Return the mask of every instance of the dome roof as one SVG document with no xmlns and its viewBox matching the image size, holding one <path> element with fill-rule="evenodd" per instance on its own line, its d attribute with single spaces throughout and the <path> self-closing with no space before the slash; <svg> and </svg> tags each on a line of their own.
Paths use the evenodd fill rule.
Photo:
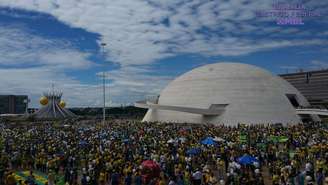
<svg viewBox="0 0 328 185">
<path fill-rule="evenodd" d="M 288 97 L 293 97 L 302 106 L 308 106 L 309 104 L 305 98 L 291 85 L 286 81 L 279 77 L 273 75 L 269 72 L 258 67 L 246 64 L 236 63 L 221 63 L 211 64 L 196 68 L 180 76 L 174 80 L 162 91 L 158 100 L 158 104 L 161 105 L 207 109 L 214 104 L 227 104 L 223 113 L 217 116 L 209 116 L 175 111 L 155 109 L 149 109 L 143 121 L 185 122 L 198 123 L 223 123 L 233 125 L 240 123 L 292 123 L 301 122 L 300 118 L 296 113 L 295 109 Z"/>
</svg>

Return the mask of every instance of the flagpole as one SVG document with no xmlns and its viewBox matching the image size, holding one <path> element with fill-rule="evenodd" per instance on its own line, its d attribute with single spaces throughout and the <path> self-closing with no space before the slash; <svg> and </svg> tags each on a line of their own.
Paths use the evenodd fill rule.
<svg viewBox="0 0 328 185">
<path fill-rule="evenodd" d="M 105 87 L 105 77 L 106 79 L 105 75 L 105 71 L 103 71 L 103 123 L 105 123 L 106 119 L 106 99 L 105 92 L 106 94 L 105 90 L 106 92 Z M 106 43 L 101 43 L 102 49 L 101 47 L 102 51 L 102 57 L 105 57 L 105 49 Z"/>
</svg>

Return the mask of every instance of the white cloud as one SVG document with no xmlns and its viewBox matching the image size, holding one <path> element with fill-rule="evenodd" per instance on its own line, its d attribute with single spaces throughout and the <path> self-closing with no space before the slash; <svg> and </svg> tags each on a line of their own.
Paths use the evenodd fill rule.
<svg viewBox="0 0 328 185">
<path fill-rule="evenodd" d="M 303 66 L 305 65 L 301 65 L 301 66 L 296 64 L 294 65 L 290 65 L 280 66 L 281 69 L 286 70 L 283 72 L 288 73 L 293 72 L 308 71 L 328 69 L 328 62 L 323 61 L 319 60 L 310 60 L 312 61 L 308 61 L 306 67 Z"/>
<path fill-rule="evenodd" d="M 1 94 L 10 94 L 14 92 L 16 94 L 28 94 L 32 101 L 31 104 L 34 107 L 38 107 L 38 100 L 42 94 L 44 92 L 51 88 L 51 83 L 55 84 L 55 89 L 63 90 L 64 96 L 63 98 L 67 101 L 68 106 L 98 106 L 102 104 L 99 102 L 101 95 L 100 86 L 96 85 L 85 85 L 69 77 L 62 73 L 43 67 L 38 67 L 36 68 L 31 68 L 19 69 L 15 68 L 7 69 L 0 69 L 0 84 Z"/>
<path fill-rule="evenodd" d="M 108 80 L 110 80 L 109 94 L 111 99 L 115 100 L 114 103 L 129 103 L 144 99 L 148 97 L 155 96 L 159 94 L 162 88 L 166 86 L 173 78 L 170 76 L 161 75 L 155 74 L 157 75 L 151 74 L 152 70 L 151 70 L 146 67 L 139 67 L 127 66 L 115 71 L 111 71 L 106 75 Z M 102 76 L 102 72 L 97 75 Z"/>
<path fill-rule="evenodd" d="M 280 47 L 284 47 L 286 39 L 280 38 L 274 38 L 270 39 L 270 34 L 274 34 L 277 29 L 282 30 L 272 21 L 272 25 L 263 30 L 258 24 L 261 20 L 255 17 L 254 10 L 271 10 L 272 0 L 257 1 L 237 0 L 226 1 L 180 0 L 170 1 L 164 0 L 113 0 L 109 1 L 101 0 L 60 0 L 56 1 L 34 0 L 1 0 L 0 5 L 37 11 L 48 13 L 71 26 L 76 27 L 83 28 L 91 32 L 99 33 L 102 37 L 102 42 L 108 43 L 107 52 L 110 59 L 123 65 L 140 64 L 148 64 L 160 59 L 178 54 L 182 52 L 189 53 L 195 53 L 205 55 L 233 55 L 244 54 L 261 50 Z M 261 34 L 265 36 L 255 38 L 251 37 L 233 36 L 233 34 L 240 34 L 242 33 Z M 208 34 L 198 32 L 204 28 L 218 32 L 217 36 L 211 32 Z M 231 44 L 221 36 L 230 38 L 237 39 L 238 43 Z M 312 43 L 300 38 L 296 43 L 301 43 L 310 44 Z M 302 29 L 296 27 L 293 32 L 297 32 L 302 33 Z M 315 3 L 306 3 L 307 6 L 317 7 Z M 169 26 L 165 26 L 164 21 L 169 22 Z M 289 35 L 290 39 L 298 34 Z M 254 44 L 263 46 L 254 48 Z M 225 49 L 227 43 L 230 44 L 228 49 Z M 291 33 L 281 33 L 285 36 Z M 198 49 L 198 44 L 201 44 Z"/>
<path fill-rule="evenodd" d="M 93 64 L 88 60 L 89 54 L 87 53 L 83 53 L 78 50 L 73 48 L 68 42 L 60 40 L 52 40 L 43 38 L 35 35 L 31 33 L 24 27 L 18 27 L 1 25 L 0 28 L 0 65 L 9 66 L 24 66 L 28 65 L 37 66 L 45 66 L 57 69 L 70 69 L 74 70 L 81 69 L 85 69 L 91 66 Z"/>
<path fill-rule="evenodd" d="M 68 102 L 68 106 L 98 106 L 102 104 L 99 102 L 101 93 L 99 85 L 84 84 L 74 79 L 66 74 L 67 71 L 76 70 L 82 70 L 87 69 L 94 64 L 88 60 L 89 54 L 81 52 L 73 47 L 68 42 L 61 40 L 54 40 L 42 38 L 31 33 L 25 27 L 9 26 L 2 25 L 0 28 L 0 67 L 0 84 L 1 94 L 28 94 L 32 100 L 32 107 L 38 107 L 38 99 L 45 90 L 50 89 L 51 83 L 54 83 L 58 89 L 63 90 Z"/>
<path fill-rule="evenodd" d="M 0 88 L 2 94 L 28 94 L 32 100 L 31 106 L 38 107 L 38 100 L 42 93 L 50 89 L 51 83 L 55 84 L 56 89 L 63 90 L 65 99 L 69 107 L 84 106 L 102 106 L 102 82 L 99 77 L 97 84 L 85 84 L 71 77 L 66 71 L 69 70 L 83 70 L 95 65 L 88 60 L 89 53 L 83 53 L 73 48 L 68 42 L 61 40 L 50 40 L 35 35 L 31 33 L 24 27 L 2 26 L 0 29 L 0 56 L 1 54 L 0 65 L 5 66 L 0 69 Z M 106 89 L 107 105 L 116 106 L 122 103 L 130 103 L 136 100 L 145 98 L 145 96 L 158 94 L 160 90 L 171 78 L 166 76 L 155 76 L 148 74 L 152 70 L 138 67 L 126 66 L 118 70 L 111 71 L 106 83 Z M 108 85 L 108 79 L 112 81 L 110 88 Z"/>
<path fill-rule="evenodd" d="M 65 99 L 69 107 L 82 106 L 102 106 L 102 82 L 99 77 L 97 84 L 85 84 L 73 78 L 66 73 L 67 70 L 77 70 L 86 69 L 95 64 L 87 60 L 89 54 L 80 52 L 69 45 L 71 44 L 58 40 L 48 40 L 30 33 L 23 27 L 8 27 L 4 26 L 0 28 L 0 56 L 1 54 L 0 65 L 7 66 L 0 69 L 0 88 L 2 94 L 28 94 L 32 100 L 31 106 L 38 107 L 38 100 L 42 93 L 50 89 L 51 83 L 55 84 L 56 89 L 63 90 Z M 127 66 L 111 72 L 109 77 L 112 82 L 110 86 L 106 85 L 107 93 L 107 105 L 116 106 L 122 103 L 131 103 L 138 99 L 142 99 L 149 95 L 158 94 L 160 90 L 171 78 L 164 76 L 154 76 L 147 74 L 151 72 L 149 69 L 137 67 Z"/>
<path fill-rule="evenodd" d="M 0 6 L 36 11 L 50 14 L 70 26 L 84 29 L 88 31 L 100 34 L 101 38 L 100 42 L 107 42 L 106 51 L 109 60 L 119 63 L 122 68 L 110 72 L 111 84 L 110 93 L 115 102 L 132 102 L 146 95 L 157 94 L 172 77 L 151 74 L 152 70 L 143 67 L 166 57 L 187 53 L 199 54 L 206 56 L 230 56 L 241 55 L 259 51 L 283 47 L 313 45 L 327 45 L 327 40 L 323 38 L 311 39 L 302 38 L 310 31 L 300 27 L 285 30 L 275 24 L 273 20 L 256 18 L 253 11 L 271 9 L 272 0 L 255 1 L 237 0 L 224 1 L 218 0 L 213 1 L 201 0 L 91 0 L 0 0 Z M 52 74 L 61 69 L 85 69 L 93 65 L 88 59 L 89 54 L 78 51 L 64 41 L 45 40 L 36 36 L 31 37 L 27 40 L 25 35 L 17 30 L 0 28 L 0 54 L 4 59 L 0 60 L 0 64 L 21 65 L 27 62 L 56 69 Z M 59 84 L 63 84 L 70 87 L 66 95 L 76 102 L 76 105 L 87 103 L 101 105 L 94 90 L 101 87 L 92 85 L 82 84 L 61 73 L 62 77 L 53 76 L 41 73 L 33 79 L 44 78 L 42 87 L 49 86 L 49 82 L 53 78 L 57 79 Z M 31 88 L 19 82 L 18 78 L 31 78 L 26 76 L 17 75 L 17 88 Z M 270 21 L 271 25 L 261 26 L 261 23 Z M 306 3 L 311 7 L 319 7 L 314 3 Z M 87 94 L 87 98 L 81 99 L 77 97 Z M 321 8 L 328 4 L 322 1 Z M 17 74 L 18 70 L 10 72 Z M 276 33 L 281 30 L 280 34 Z"/>
<path fill-rule="evenodd" d="M 317 60 L 313 60 L 310 62 L 311 68 L 319 70 L 317 69 L 328 69 L 328 62 L 321 61 Z"/>
</svg>

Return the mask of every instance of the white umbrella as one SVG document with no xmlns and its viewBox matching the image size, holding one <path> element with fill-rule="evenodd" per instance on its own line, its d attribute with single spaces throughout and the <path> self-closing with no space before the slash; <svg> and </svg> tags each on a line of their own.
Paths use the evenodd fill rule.
<svg viewBox="0 0 328 185">
<path fill-rule="evenodd" d="M 174 143 L 176 141 L 172 139 L 170 139 L 166 142 L 169 143 Z"/>
<path fill-rule="evenodd" d="M 186 139 L 185 137 L 179 137 L 181 138 L 177 139 L 183 143 L 185 143 Z"/>
<path fill-rule="evenodd" d="M 219 137 L 215 137 L 213 140 L 218 142 L 222 142 L 225 141 L 223 138 Z"/>
</svg>

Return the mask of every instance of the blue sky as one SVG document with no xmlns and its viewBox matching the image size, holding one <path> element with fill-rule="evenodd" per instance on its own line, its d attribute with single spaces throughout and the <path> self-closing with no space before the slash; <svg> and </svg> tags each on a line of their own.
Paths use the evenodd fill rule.
<svg viewBox="0 0 328 185">
<path fill-rule="evenodd" d="M 70 107 L 85 106 L 101 106 L 101 80 L 99 76 L 104 70 L 108 75 L 107 84 L 107 105 L 115 106 L 123 104 L 130 104 L 135 101 L 156 95 L 175 77 L 196 67 L 211 63 L 227 61 L 247 63 L 262 67 L 276 74 L 295 71 L 301 68 L 305 70 L 328 68 L 328 36 L 327 1 L 288 1 L 289 4 L 300 3 L 308 10 L 321 13 L 319 17 L 303 17 L 304 25 L 277 25 L 273 17 L 256 17 L 255 10 L 268 11 L 272 9 L 273 1 L 265 0 L 261 1 L 235 0 L 227 1 L 221 0 L 93 0 L 0 0 L 0 94 L 29 94 L 32 107 L 38 107 L 38 98 L 54 84 L 56 88 L 64 92 L 64 98 Z M 100 48 L 102 41 L 107 44 L 103 53 Z"/>
</svg>

